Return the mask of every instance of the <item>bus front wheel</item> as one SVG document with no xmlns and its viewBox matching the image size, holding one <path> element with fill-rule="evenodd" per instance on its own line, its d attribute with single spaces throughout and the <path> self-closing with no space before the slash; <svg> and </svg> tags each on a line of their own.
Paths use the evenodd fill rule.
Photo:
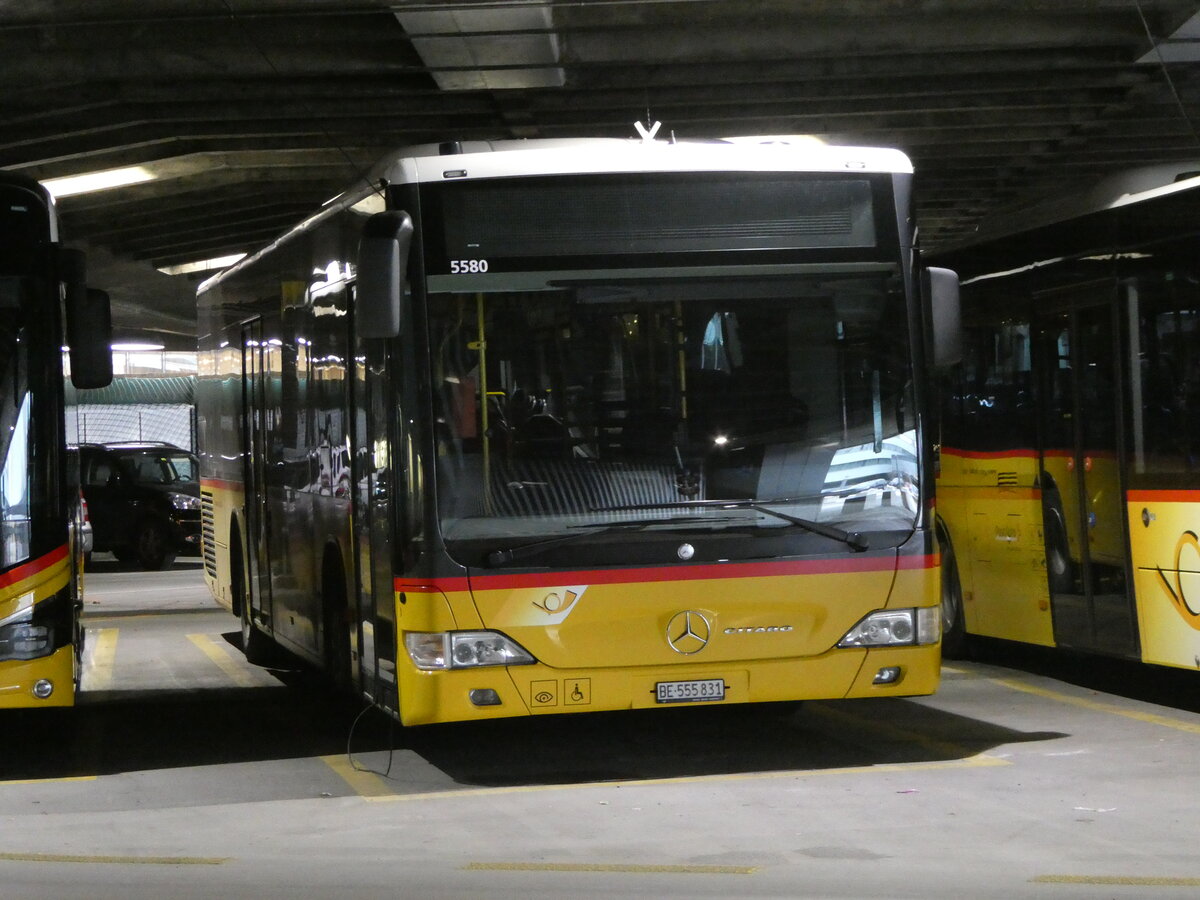
<svg viewBox="0 0 1200 900">
<path fill-rule="evenodd" d="M 955 552 L 944 527 L 939 527 L 938 531 L 942 557 L 941 584 L 942 653 L 945 658 L 961 658 L 966 655 L 966 637 L 961 585 Z"/>
</svg>

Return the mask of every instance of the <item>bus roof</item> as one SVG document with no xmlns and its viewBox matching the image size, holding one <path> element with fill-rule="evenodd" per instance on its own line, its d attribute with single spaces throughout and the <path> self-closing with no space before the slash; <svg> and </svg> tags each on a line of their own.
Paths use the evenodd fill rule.
<svg viewBox="0 0 1200 900">
<path fill-rule="evenodd" d="M 952 249 L 966 249 L 989 241 L 1056 224 L 1090 214 L 1148 201 L 1155 198 L 1200 187 L 1200 160 L 1136 168 L 1107 176 L 1088 188 L 1046 198 L 1018 208 L 1003 211 L 984 219 L 975 233 Z"/>
<path fill-rule="evenodd" d="M 912 173 L 912 163 L 902 151 L 889 148 L 835 146 L 806 135 L 767 135 L 726 138 L 708 141 L 671 141 L 632 139 L 546 139 L 467 142 L 404 148 L 384 159 L 372 172 L 370 180 L 384 179 L 390 183 L 415 183 L 461 178 L 494 178 L 539 175 L 682 171 L 778 171 Z"/>
<path fill-rule="evenodd" d="M 240 262 L 209 277 L 198 285 L 199 294 L 249 266 L 285 242 L 340 211 L 379 198 L 382 184 L 442 181 L 452 178 L 517 177 L 521 175 L 699 171 L 785 171 L 808 172 L 913 173 L 912 163 L 904 152 L 890 148 L 829 145 L 809 135 L 765 135 L 722 138 L 709 141 L 675 141 L 599 138 L 545 139 L 452 142 L 409 146 L 386 156 L 351 188 L 327 202 L 321 209 Z"/>
</svg>

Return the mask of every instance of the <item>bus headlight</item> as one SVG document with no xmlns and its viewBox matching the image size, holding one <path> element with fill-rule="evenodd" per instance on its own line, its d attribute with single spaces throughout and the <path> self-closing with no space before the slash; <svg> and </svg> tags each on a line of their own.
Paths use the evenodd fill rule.
<svg viewBox="0 0 1200 900">
<path fill-rule="evenodd" d="M 419 668 L 425 670 L 453 669 L 489 666 L 534 664 L 535 660 L 531 654 L 514 641 L 500 633 L 491 631 L 459 631 L 437 633 L 409 632 L 405 634 L 405 646 L 412 661 Z"/>
<path fill-rule="evenodd" d="M 936 643 L 940 637 L 940 609 L 936 607 L 893 610 L 881 610 L 871 613 L 854 626 L 838 643 L 838 647 L 867 647 L 925 645 Z"/>
<path fill-rule="evenodd" d="M 52 626 L 44 624 L 35 624 L 32 620 L 32 610 L 28 610 L 19 620 L 0 623 L 0 660 L 32 660 L 49 654 L 53 648 L 54 630 Z"/>
</svg>

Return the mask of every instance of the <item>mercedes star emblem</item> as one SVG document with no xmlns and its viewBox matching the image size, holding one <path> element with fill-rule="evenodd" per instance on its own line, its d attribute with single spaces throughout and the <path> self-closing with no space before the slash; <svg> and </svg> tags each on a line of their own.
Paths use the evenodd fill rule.
<svg viewBox="0 0 1200 900">
<path fill-rule="evenodd" d="M 669 646 L 678 653 L 685 655 L 691 655 L 699 652 L 707 645 L 710 634 L 710 624 L 703 614 L 689 610 L 675 614 L 667 625 L 666 638 Z"/>
</svg>

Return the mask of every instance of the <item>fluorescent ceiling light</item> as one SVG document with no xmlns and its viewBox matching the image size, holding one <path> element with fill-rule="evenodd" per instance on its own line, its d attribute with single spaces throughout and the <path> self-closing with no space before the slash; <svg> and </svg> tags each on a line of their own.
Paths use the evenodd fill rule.
<svg viewBox="0 0 1200 900">
<path fill-rule="evenodd" d="M 143 166 L 133 166 L 45 180 L 42 183 L 56 199 L 63 197 L 111 189 L 153 180 L 158 176 Z"/>
<path fill-rule="evenodd" d="M 118 352 L 140 352 L 161 351 L 165 349 L 165 345 L 158 343 L 148 343 L 127 342 L 123 343 L 112 343 L 111 350 Z"/>
<path fill-rule="evenodd" d="M 213 258 L 159 268 L 158 271 L 168 275 L 178 275 L 224 269 L 236 263 L 245 257 L 247 253 L 239 253 L 221 257 Z"/>
</svg>

